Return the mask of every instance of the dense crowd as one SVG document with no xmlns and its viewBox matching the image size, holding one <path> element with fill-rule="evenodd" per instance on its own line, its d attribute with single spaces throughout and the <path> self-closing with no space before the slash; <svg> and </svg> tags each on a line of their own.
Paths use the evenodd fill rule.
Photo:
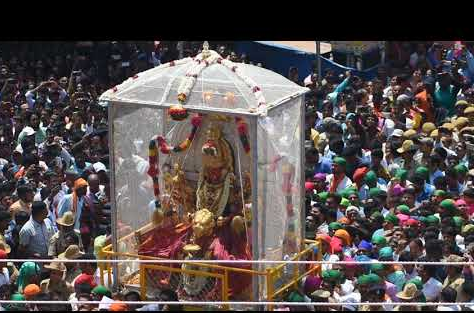
<svg viewBox="0 0 474 313">
<path fill-rule="evenodd" d="M 76 300 L 104 300 L 103 307 L 113 311 L 140 308 L 125 305 L 118 300 L 141 300 L 137 291 L 124 289 L 114 290 L 106 284 L 100 286 L 100 274 L 97 263 L 85 263 L 80 260 L 97 260 L 100 249 L 111 242 L 111 213 L 107 105 L 97 100 L 101 93 L 135 74 L 180 56 L 176 42 L 128 42 L 26 43 L 2 43 L 0 50 L 0 259 L 31 259 L 27 262 L 0 262 L 0 299 L 5 300 L 54 300 L 71 301 L 71 305 L 1 304 L 0 310 L 85 310 L 98 309 L 99 305 L 73 304 Z M 176 299 L 175 292 L 165 289 L 153 299 L 171 301 Z M 182 48 L 183 55 L 197 54 L 195 44 Z M 52 259 L 51 264 L 35 262 L 35 259 Z M 75 260 L 78 262 L 56 262 L 61 260 Z M 163 310 L 171 309 L 164 305 Z"/>
<path fill-rule="evenodd" d="M 474 253 L 474 127 L 473 48 L 457 43 L 445 50 L 439 43 L 414 45 L 410 55 L 410 42 L 401 46 L 406 57 L 378 68 L 377 77 L 367 82 L 349 73 L 337 76 L 331 70 L 318 80 L 317 70 L 300 82 L 296 71 L 290 78 L 311 88 L 306 105 L 306 237 L 322 241 L 321 252 L 325 261 L 348 261 L 349 265 L 323 264 L 321 275 L 308 276 L 299 290 L 290 294 L 289 300 L 333 303 L 330 309 L 359 310 L 471 310 L 474 306 L 399 306 L 400 302 L 474 302 L 474 269 L 473 265 L 380 264 L 375 261 L 393 261 L 460 262 L 473 261 Z M 365 302 L 384 302 L 384 306 L 368 307 Z M 363 305 L 348 305 L 341 307 L 336 303 L 358 303 Z M 372 264 L 357 264 L 365 260 Z"/>
<path fill-rule="evenodd" d="M 311 89 L 306 98 L 306 237 L 320 241 L 322 259 L 332 261 L 350 261 L 350 265 L 324 264 L 321 273 L 307 276 L 297 290 L 290 293 L 286 300 L 300 302 L 331 302 L 333 307 L 310 305 L 309 310 L 400 310 L 399 302 L 474 302 L 474 266 L 398 265 L 383 265 L 375 261 L 435 261 L 455 262 L 474 261 L 474 64 L 472 48 L 457 44 L 446 50 L 438 43 L 395 44 L 386 64 L 379 67 L 377 77 L 368 82 L 348 72 L 340 76 L 329 70 L 318 78 L 316 66 L 308 78 L 300 79 L 297 68 L 290 68 L 288 78 Z M 180 309 L 172 306 L 127 306 L 121 301 L 141 299 L 136 291 L 126 289 L 114 290 L 105 282 L 101 285 L 98 264 L 80 261 L 97 259 L 100 249 L 111 242 L 111 213 L 107 106 L 97 100 L 101 93 L 135 74 L 168 61 L 197 54 L 202 46 L 202 42 L 76 42 L 45 45 L 21 43 L 0 47 L 0 259 L 31 259 L 27 262 L 2 262 L 0 266 L 0 299 L 5 300 L 69 300 L 69 305 L 17 304 L 1 304 L 2 310 L 99 310 L 99 306 L 76 303 L 85 300 L 102 300 L 101 309 L 115 311 L 125 310 Z M 245 54 L 238 56 L 228 43 L 211 43 L 211 47 L 230 60 L 263 66 Z M 173 290 L 164 290 L 149 300 L 173 301 L 178 299 Z M 347 305 L 342 307 L 336 303 L 385 302 L 383 307 Z M 434 306 L 437 310 L 462 310 L 472 306 Z M 35 259 L 52 259 L 51 264 L 35 262 Z M 370 264 L 357 264 L 362 261 L 374 261 Z M 416 305 L 413 310 L 427 309 Z"/>
</svg>

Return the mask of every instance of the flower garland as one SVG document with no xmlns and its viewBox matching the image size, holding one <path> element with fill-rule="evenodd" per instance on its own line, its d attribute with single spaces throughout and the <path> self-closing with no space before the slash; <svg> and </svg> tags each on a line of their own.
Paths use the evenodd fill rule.
<svg viewBox="0 0 474 313">
<path fill-rule="evenodd" d="M 159 175 L 158 156 L 158 149 L 156 145 L 156 137 L 154 137 L 151 141 L 150 139 L 149 148 L 149 168 L 147 172 L 148 175 L 152 178 L 153 184 L 153 188 L 155 199 L 155 209 L 159 209 L 161 205 L 159 198 L 160 192 L 158 176 Z"/>
<path fill-rule="evenodd" d="M 252 91 L 254 96 L 257 101 L 258 105 L 257 110 L 261 115 L 266 116 L 267 114 L 267 110 L 266 101 L 260 88 L 252 79 L 244 74 L 239 67 L 235 65 L 235 63 L 226 59 L 219 57 L 217 61 L 218 63 L 223 65 L 229 69 L 236 74 L 238 78 L 242 80 Z"/>
<path fill-rule="evenodd" d="M 153 187 L 155 199 L 155 208 L 162 207 L 159 199 L 160 194 L 160 190 L 158 177 L 160 173 L 159 169 L 158 154 L 159 156 L 158 146 L 160 147 L 160 151 L 165 154 L 169 154 L 171 152 L 180 152 L 188 149 L 195 135 L 198 128 L 202 122 L 202 114 L 197 114 L 193 117 L 191 122 L 193 126 L 191 132 L 188 136 L 182 143 L 177 146 L 173 147 L 167 144 L 165 139 L 161 136 L 156 136 L 150 141 L 149 146 L 149 168 L 147 173 L 152 179 L 153 183 Z"/>
<path fill-rule="evenodd" d="M 237 124 L 237 128 L 239 136 L 239 138 L 243 146 L 244 150 L 246 154 L 249 154 L 250 150 L 250 146 L 248 138 L 248 127 L 244 120 L 240 117 L 236 117 L 235 121 Z"/>
<path fill-rule="evenodd" d="M 199 113 L 193 116 L 191 120 L 192 128 L 190 133 L 186 139 L 178 145 L 173 147 L 173 146 L 168 145 L 164 137 L 159 135 L 156 140 L 157 140 L 160 150 L 164 154 L 170 154 L 171 152 L 176 153 L 187 150 L 193 140 L 198 128 L 202 125 L 202 114 Z"/>
</svg>

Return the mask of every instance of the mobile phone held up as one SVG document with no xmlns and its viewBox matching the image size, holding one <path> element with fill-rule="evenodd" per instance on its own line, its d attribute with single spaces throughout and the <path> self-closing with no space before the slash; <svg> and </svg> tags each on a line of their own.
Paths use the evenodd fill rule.
<svg viewBox="0 0 474 313">
<path fill-rule="evenodd" d="M 122 62 L 122 67 L 129 67 L 130 66 L 130 62 Z"/>
</svg>

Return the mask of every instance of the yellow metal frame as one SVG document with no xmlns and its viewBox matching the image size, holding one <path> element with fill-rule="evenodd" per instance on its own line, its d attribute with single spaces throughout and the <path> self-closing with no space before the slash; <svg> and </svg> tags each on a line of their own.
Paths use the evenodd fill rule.
<svg viewBox="0 0 474 313">
<path fill-rule="evenodd" d="M 310 265 L 309 269 L 300 274 L 298 265 L 294 267 L 293 276 L 290 282 L 289 282 L 275 291 L 275 283 L 282 273 L 288 262 L 283 260 L 281 265 L 265 269 L 265 272 L 237 268 L 205 263 L 191 263 L 200 267 L 214 270 L 212 272 L 191 270 L 161 265 L 148 264 L 140 263 L 140 293 L 143 299 L 146 297 L 147 286 L 146 283 L 146 270 L 151 269 L 179 273 L 186 273 L 201 276 L 214 277 L 221 280 L 222 284 L 222 301 L 228 301 L 229 291 L 229 272 L 238 272 L 254 276 L 255 275 L 264 277 L 266 285 L 266 297 L 267 301 L 272 301 L 282 298 L 284 294 L 297 286 L 298 282 L 304 277 L 313 273 L 321 273 L 321 265 Z M 296 261 L 304 260 L 311 256 L 310 260 L 322 260 L 321 245 L 320 241 L 305 240 L 305 244 L 312 245 L 309 247 L 304 249 L 288 261 Z M 112 251 L 112 245 L 110 244 L 102 249 L 99 255 L 99 259 L 108 260 L 119 257 L 133 258 L 143 260 L 155 260 L 159 261 L 165 259 L 129 253 L 121 253 Z M 109 287 L 111 284 L 111 264 L 107 262 L 99 262 L 100 274 L 100 281 L 103 285 L 105 280 L 104 272 L 107 272 Z M 151 226 L 150 224 L 120 239 L 118 242 L 128 240 L 138 232 L 142 231 Z M 313 246 L 318 247 L 318 252 L 315 256 Z M 190 263 L 183 260 L 180 265 Z M 270 305 L 268 308 L 270 310 L 274 307 Z M 228 309 L 227 305 L 224 309 Z"/>
</svg>

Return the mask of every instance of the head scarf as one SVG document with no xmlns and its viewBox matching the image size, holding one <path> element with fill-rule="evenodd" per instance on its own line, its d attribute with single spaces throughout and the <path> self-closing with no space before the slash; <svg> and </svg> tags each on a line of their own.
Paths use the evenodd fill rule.
<svg viewBox="0 0 474 313">
<path fill-rule="evenodd" d="M 395 177 L 401 180 L 402 181 L 406 180 L 408 176 L 408 171 L 404 169 L 398 169 L 396 172 Z"/>
<path fill-rule="evenodd" d="M 321 277 L 310 275 L 306 277 L 304 284 L 304 290 L 305 294 L 310 294 L 320 288 L 322 281 Z"/>
<path fill-rule="evenodd" d="M 439 225 L 440 221 L 439 218 L 434 215 L 429 215 L 431 216 L 427 216 L 427 223 L 430 225 L 436 226 Z"/>
<path fill-rule="evenodd" d="M 418 221 L 414 219 L 411 218 L 404 222 L 405 227 L 406 226 L 411 226 L 418 227 L 420 226 L 419 221 Z"/>
<path fill-rule="evenodd" d="M 342 271 L 330 269 L 332 270 L 327 270 L 322 272 L 322 279 L 328 281 L 335 282 L 339 282 L 343 277 Z"/>
<path fill-rule="evenodd" d="M 363 240 L 359 243 L 358 248 L 360 250 L 367 250 L 365 251 L 371 252 L 372 250 L 372 244 L 369 242 L 365 240 Z"/>
<path fill-rule="evenodd" d="M 343 240 L 345 245 L 351 245 L 351 237 L 349 233 L 346 230 L 342 229 L 338 229 L 334 234 L 334 236 L 339 238 Z"/>
<path fill-rule="evenodd" d="M 397 184 L 393 187 L 392 192 L 394 196 L 400 196 L 404 193 L 405 189 L 406 188 L 404 188 L 399 184 Z"/>
<path fill-rule="evenodd" d="M 106 296 L 110 298 L 112 298 L 112 295 L 110 290 L 104 286 L 103 285 L 99 285 L 92 289 L 92 293 L 96 294 L 97 295 Z"/>
<path fill-rule="evenodd" d="M 320 181 L 326 181 L 326 174 L 324 173 L 318 173 L 314 175 L 314 179 Z"/>
<path fill-rule="evenodd" d="M 337 230 L 342 228 L 342 227 L 341 223 L 335 222 L 331 222 L 328 226 L 330 230 Z"/>
<path fill-rule="evenodd" d="M 464 222 L 464 219 L 462 217 L 458 216 L 454 216 L 453 219 L 454 223 L 456 227 L 462 227 Z"/>
<path fill-rule="evenodd" d="M 89 186 L 88 185 L 88 184 L 84 179 L 80 178 L 74 182 L 73 201 L 73 205 L 72 212 L 75 214 L 77 210 L 78 201 L 77 190 L 81 188 Z"/>
<path fill-rule="evenodd" d="M 382 190 L 381 189 L 376 187 L 377 188 L 370 188 L 369 191 L 369 196 L 370 198 L 374 198 L 382 194 Z"/>
<path fill-rule="evenodd" d="M 305 189 L 306 191 L 310 191 L 314 190 L 315 186 L 313 182 L 307 182 L 309 181 L 305 182 Z"/>
<path fill-rule="evenodd" d="M 397 210 L 401 213 L 406 215 L 410 215 L 410 210 L 408 206 L 406 205 L 399 205 L 398 207 L 397 205 Z"/>
<path fill-rule="evenodd" d="M 327 192 L 321 192 L 317 194 L 319 195 L 318 196 L 321 201 L 325 202 L 327 199 L 329 195 L 329 193 Z"/>
<path fill-rule="evenodd" d="M 421 175 L 426 181 L 429 177 L 429 169 L 425 167 L 421 166 L 416 169 L 415 173 Z"/>
<path fill-rule="evenodd" d="M 352 187 L 349 187 L 342 190 L 338 193 L 342 198 L 349 198 L 350 195 L 358 193 L 356 189 Z"/>
<path fill-rule="evenodd" d="M 446 191 L 442 190 L 435 190 L 434 195 L 436 196 L 445 197 L 447 195 Z"/>
<path fill-rule="evenodd" d="M 92 275 L 84 274 L 85 273 L 81 274 L 75 279 L 74 286 L 85 284 L 89 285 L 91 288 L 95 288 L 97 285 L 95 282 L 94 278 Z"/>
<path fill-rule="evenodd" d="M 18 288 L 20 292 L 28 285 L 29 285 L 30 278 L 35 275 L 40 275 L 41 271 L 39 265 L 33 262 L 29 261 L 24 263 L 23 264 L 20 269 L 18 279 Z"/>
<path fill-rule="evenodd" d="M 396 226 L 399 224 L 399 221 L 398 217 L 392 214 L 387 214 L 384 219 L 384 221 L 391 223 Z"/>
<path fill-rule="evenodd" d="M 368 184 L 375 184 L 377 181 L 377 176 L 374 171 L 369 171 L 365 176 L 364 181 Z"/>
<path fill-rule="evenodd" d="M 452 212 L 456 211 L 456 206 L 454 200 L 450 199 L 444 199 L 446 200 L 441 201 L 440 206 L 441 207 L 446 210 L 450 212 Z"/>
<path fill-rule="evenodd" d="M 381 258 L 393 260 L 393 249 L 390 247 L 385 247 L 381 249 L 380 248 L 379 255 L 379 259 L 381 259 Z"/>
<path fill-rule="evenodd" d="M 400 214 L 402 213 L 396 215 L 397 219 L 398 217 L 399 223 L 403 225 L 409 218 L 410 220 L 410 216 L 409 216 L 405 214 Z"/>
<path fill-rule="evenodd" d="M 346 158 L 340 157 L 336 157 L 333 159 L 333 163 L 334 163 L 340 166 L 345 167 L 346 167 L 347 163 L 348 162 L 344 159 Z"/>
<path fill-rule="evenodd" d="M 459 164 L 454 167 L 455 171 L 459 174 L 465 174 L 469 171 L 468 170 L 466 166 L 462 164 Z"/>
<path fill-rule="evenodd" d="M 372 240 L 372 244 L 381 245 L 387 245 L 387 241 L 385 237 L 376 235 L 377 236 L 373 236 Z"/>
<path fill-rule="evenodd" d="M 350 224 L 350 220 L 346 217 L 344 216 L 337 221 L 337 222 L 341 224 L 348 225 L 346 224 Z"/>
<path fill-rule="evenodd" d="M 25 311 L 26 309 L 24 304 L 20 303 L 10 303 L 5 306 L 5 307 L 7 311 Z M 25 295 L 19 294 L 21 293 L 16 293 L 11 296 L 11 300 L 16 301 L 24 301 L 26 300 L 24 296 Z"/>
<path fill-rule="evenodd" d="M 359 168 L 354 172 L 353 179 L 353 180 L 358 187 L 360 187 L 361 186 L 364 179 L 364 178 L 369 171 L 370 170 L 366 167 L 361 167 L 363 168 Z"/>
<path fill-rule="evenodd" d="M 347 208 L 348 207 L 350 206 L 350 201 L 348 199 L 344 198 L 342 198 L 340 204 L 341 205 Z"/>
<path fill-rule="evenodd" d="M 127 311 L 128 309 L 128 305 L 120 301 L 118 301 L 113 303 L 112 303 L 109 308 L 109 311 Z"/>
<path fill-rule="evenodd" d="M 38 285 L 34 284 L 29 284 L 24 288 L 23 293 L 25 297 L 25 299 L 30 300 L 36 295 L 40 293 L 41 291 L 40 287 Z"/>
<path fill-rule="evenodd" d="M 333 237 L 330 244 L 330 248 L 331 254 L 341 253 L 343 250 L 342 244 L 342 240 L 336 237 Z"/>
</svg>

